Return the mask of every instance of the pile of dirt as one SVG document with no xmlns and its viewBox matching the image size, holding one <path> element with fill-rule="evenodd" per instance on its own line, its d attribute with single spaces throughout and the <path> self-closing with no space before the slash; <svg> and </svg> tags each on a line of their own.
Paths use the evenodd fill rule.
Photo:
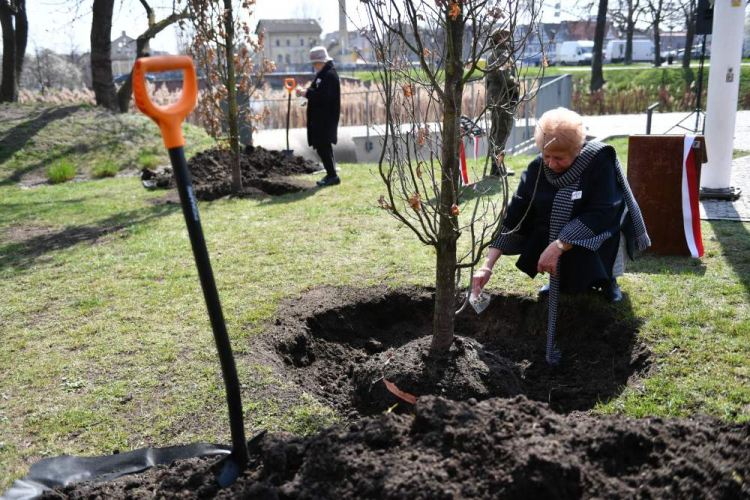
<svg viewBox="0 0 750 500">
<path fill-rule="evenodd" d="M 286 156 L 282 152 L 267 150 L 261 147 L 246 146 L 240 155 L 240 163 L 243 185 L 243 194 L 248 195 L 258 194 L 279 195 L 313 189 L 314 184 L 293 179 L 286 176 L 312 173 L 320 169 L 318 165 L 300 156 Z M 231 193 L 231 173 L 232 157 L 228 149 L 212 149 L 198 153 L 187 162 L 195 194 L 198 199 L 211 201 Z M 143 169 L 141 178 L 146 188 L 155 188 L 170 189 L 176 187 L 171 167 L 161 167 L 157 169 Z"/>
<path fill-rule="evenodd" d="M 334 499 L 363 498 L 396 499 L 514 498 L 747 498 L 750 492 L 750 423 L 732 424 L 707 417 L 667 420 L 656 418 L 635 420 L 616 417 L 561 416 L 547 406 L 522 397 L 459 402 L 429 396 L 418 401 L 414 415 L 391 414 L 333 427 L 309 438 L 282 434 L 265 436 L 252 451 L 252 464 L 232 487 L 219 491 L 214 472 L 216 459 L 192 459 L 102 484 L 73 485 L 48 494 L 43 498 L 173 498 Z"/>
</svg>

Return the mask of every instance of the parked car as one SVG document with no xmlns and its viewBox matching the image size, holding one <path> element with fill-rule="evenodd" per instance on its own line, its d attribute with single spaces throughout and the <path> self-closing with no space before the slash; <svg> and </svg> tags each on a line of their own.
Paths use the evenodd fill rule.
<svg viewBox="0 0 750 500">
<path fill-rule="evenodd" d="M 691 59 L 696 60 L 700 59 L 701 55 L 701 46 L 697 45 L 692 47 L 690 51 L 690 55 Z M 679 49 L 676 54 L 676 58 L 681 60 L 683 57 L 686 49 Z M 705 58 L 708 59 L 710 58 L 710 51 L 707 47 L 705 53 Z"/>
<path fill-rule="evenodd" d="M 562 65 L 591 65 L 594 43 L 593 41 L 566 41 L 557 45 L 556 56 L 557 62 Z"/>
<path fill-rule="evenodd" d="M 632 62 L 655 62 L 655 47 L 653 41 L 649 40 L 632 40 Z M 605 62 L 618 63 L 624 61 L 626 48 L 626 40 L 612 40 L 607 43 L 605 50 Z"/>
</svg>

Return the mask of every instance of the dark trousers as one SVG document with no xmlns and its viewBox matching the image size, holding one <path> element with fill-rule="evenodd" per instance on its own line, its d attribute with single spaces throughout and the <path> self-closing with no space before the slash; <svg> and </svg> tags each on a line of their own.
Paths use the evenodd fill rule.
<svg viewBox="0 0 750 500">
<path fill-rule="evenodd" d="M 337 177 L 335 159 L 333 152 L 332 144 L 328 143 L 329 144 L 324 144 L 314 145 L 313 147 L 316 151 L 321 159 L 327 174 L 327 177 Z"/>
</svg>

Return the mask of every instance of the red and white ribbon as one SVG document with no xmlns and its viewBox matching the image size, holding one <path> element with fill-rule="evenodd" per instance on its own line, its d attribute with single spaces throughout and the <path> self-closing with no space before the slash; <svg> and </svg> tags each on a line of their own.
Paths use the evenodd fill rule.
<svg viewBox="0 0 750 500">
<path fill-rule="evenodd" d="M 461 183 L 463 187 L 469 185 L 467 168 L 466 159 L 465 149 L 464 144 L 462 139 L 460 142 L 460 147 L 461 179 Z"/>
<path fill-rule="evenodd" d="M 698 179 L 697 174 L 695 152 L 693 145 L 695 141 L 695 136 L 686 135 L 684 139 L 684 144 L 682 178 L 682 206 L 684 230 L 687 244 L 693 258 L 703 257 L 704 253 L 700 224 L 699 197 Z"/>
</svg>

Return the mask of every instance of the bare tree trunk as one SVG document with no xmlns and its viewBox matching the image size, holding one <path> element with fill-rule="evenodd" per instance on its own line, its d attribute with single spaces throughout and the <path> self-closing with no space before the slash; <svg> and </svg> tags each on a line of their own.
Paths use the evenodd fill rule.
<svg viewBox="0 0 750 500">
<path fill-rule="evenodd" d="M 658 0 L 655 10 L 652 3 L 653 21 L 654 37 L 655 59 L 654 63 L 655 67 L 661 67 L 661 61 L 660 48 L 661 44 L 660 35 L 660 26 L 662 15 L 663 0 Z"/>
<path fill-rule="evenodd" d="M 96 104 L 114 111 L 118 111 L 117 98 L 113 78 L 111 59 L 111 31 L 114 0 L 94 0 L 91 35 L 91 53 L 92 83 L 95 95 Z"/>
<path fill-rule="evenodd" d="M 25 5 L 25 0 L 19 0 L 16 2 L 17 10 L 15 17 L 15 48 L 16 52 L 15 57 L 15 75 L 17 88 L 19 87 L 25 56 L 27 46 L 28 34 L 28 22 Z"/>
<path fill-rule="evenodd" d="M 174 13 L 160 22 L 154 23 L 153 10 L 147 9 L 149 21 L 149 28 L 136 39 L 136 59 L 150 56 L 147 48 L 151 39 L 170 25 L 177 21 L 188 17 L 187 10 L 180 13 Z M 132 95 L 132 69 L 131 72 L 117 93 L 118 109 L 123 113 L 127 113 Z"/>
<path fill-rule="evenodd" d="M 686 34 L 686 42 L 682 62 L 682 68 L 689 69 L 690 65 L 692 48 L 695 37 L 697 8 L 696 10 L 695 0 L 690 0 L 689 7 L 685 10 L 686 18 L 685 20 L 687 29 Z"/>
<path fill-rule="evenodd" d="M 239 157 L 239 136 L 237 98 L 237 88 L 235 75 L 234 52 L 234 26 L 232 14 L 232 0 L 224 0 L 225 12 L 226 49 L 227 71 L 227 89 L 230 148 L 232 152 L 233 165 L 232 166 L 232 191 L 236 193 L 242 190 L 242 181 Z"/>
<path fill-rule="evenodd" d="M 599 4 L 595 32 L 593 53 L 592 56 L 592 67 L 590 89 L 592 93 L 598 91 L 604 84 L 602 65 L 602 56 L 603 44 L 606 26 L 606 17 L 608 4 L 608 0 L 599 0 Z"/>
<path fill-rule="evenodd" d="M 15 31 L 13 23 L 13 13 L 9 5 L 0 0 L 0 25 L 2 29 L 3 47 L 2 78 L 0 85 L 0 102 L 16 102 L 18 98 L 17 93 L 17 79 L 15 73 L 16 63 L 15 59 L 16 53 L 16 42 Z"/>
<path fill-rule="evenodd" d="M 632 57 L 633 39 L 635 27 L 635 21 L 634 19 L 635 15 L 634 11 L 633 0 L 628 0 L 628 10 L 626 26 L 626 42 L 624 58 L 624 64 L 628 65 L 632 63 Z"/>
<path fill-rule="evenodd" d="M 456 301 L 455 275 L 458 232 L 457 218 L 452 212 L 452 206 L 458 200 L 459 176 L 459 161 L 460 121 L 463 85 L 463 65 L 461 60 L 463 49 L 464 27 L 460 17 L 452 21 L 448 15 L 446 19 L 448 41 L 446 51 L 448 58 L 446 62 L 444 90 L 445 98 L 442 149 L 441 153 L 442 163 L 439 228 L 436 249 L 436 293 L 433 323 L 433 334 L 430 353 L 439 356 L 445 354 L 453 342 Z"/>
</svg>

